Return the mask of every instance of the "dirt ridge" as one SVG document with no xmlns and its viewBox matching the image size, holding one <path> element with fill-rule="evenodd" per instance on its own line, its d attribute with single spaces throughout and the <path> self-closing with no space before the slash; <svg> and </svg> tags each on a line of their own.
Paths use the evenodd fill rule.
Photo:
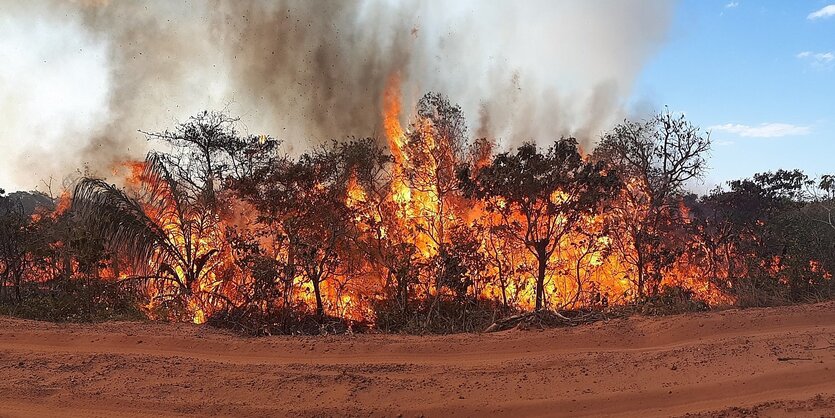
<svg viewBox="0 0 835 418">
<path fill-rule="evenodd" d="M 653 318 L 633 317 L 573 328 L 441 336 L 367 335 L 247 338 L 190 324 L 140 323 L 57 324 L 0 317 L 0 416 L 398 416 L 636 416 L 672 416 L 692 413 L 707 416 L 833 416 L 835 409 L 835 301 L 823 304 L 714 312 Z"/>
</svg>

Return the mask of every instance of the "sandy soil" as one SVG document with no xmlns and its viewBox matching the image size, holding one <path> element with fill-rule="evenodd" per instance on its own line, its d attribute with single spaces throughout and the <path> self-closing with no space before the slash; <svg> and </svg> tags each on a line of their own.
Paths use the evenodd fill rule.
<svg viewBox="0 0 835 418">
<path fill-rule="evenodd" d="M 673 416 L 691 413 L 700 416 L 835 416 L 835 303 L 815 305 L 729 311 L 658 318 L 622 319 L 575 328 L 538 331 L 513 330 L 495 334 L 418 337 L 390 335 L 244 338 L 194 325 L 151 323 L 118 323 L 66 325 L 0 318 L 0 416 L 158 416 L 162 415 L 297 416 Z"/>
</svg>

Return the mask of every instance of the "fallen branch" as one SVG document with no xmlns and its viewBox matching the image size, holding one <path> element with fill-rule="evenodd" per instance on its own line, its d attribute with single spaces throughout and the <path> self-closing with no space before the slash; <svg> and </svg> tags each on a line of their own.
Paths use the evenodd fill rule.
<svg viewBox="0 0 835 418">
<path fill-rule="evenodd" d="M 495 332 L 515 328 L 540 328 L 555 327 L 574 326 L 591 323 L 608 319 L 604 313 L 599 311 L 568 311 L 564 314 L 556 311 L 535 311 L 515 315 L 497 320 L 483 331 L 486 332 Z"/>
</svg>

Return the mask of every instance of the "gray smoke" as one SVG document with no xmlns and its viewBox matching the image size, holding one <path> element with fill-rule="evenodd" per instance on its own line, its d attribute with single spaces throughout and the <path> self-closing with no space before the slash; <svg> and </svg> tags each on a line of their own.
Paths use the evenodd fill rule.
<svg viewBox="0 0 835 418">
<path fill-rule="evenodd" d="M 129 1 L 25 2 L 0 0 L 0 61 L 14 64 L 0 68 L 0 139 L 4 147 L 0 163 L 0 186 L 32 187 L 49 176 L 60 178 L 87 163 L 93 172 L 106 176 L 114 162 L 142 158 L 149 145 L 137 130 L 162 130 L 204 109 L 223 110 L 240 117 L 250 133 L 269 133 L 283 140 L 292 153 L 315 143 L 352 136 L 381 136 L 381 98 L 390 76 L 400 74 L 404 110 L 408 110 L 426 90 L 442 92 L 466 111 L 472 134 L 496 138 L 506 147 L 528 139 L 544 143 L 564 135 L 575 135 L 587 144 L 624 115 L 624 107 L 643 65 L 664 40 L 673 7 L 667 0 L 553 1 L 399 1 L 389 0 L 339 1 Z"/>
</svg>

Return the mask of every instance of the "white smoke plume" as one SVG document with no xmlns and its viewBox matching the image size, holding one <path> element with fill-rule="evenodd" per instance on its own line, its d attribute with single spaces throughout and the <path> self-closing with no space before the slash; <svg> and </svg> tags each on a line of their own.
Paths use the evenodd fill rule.
<svg viewBox="0 0 835 418">
<path fill-rule="evenodd" d="M 544 143 L 564 135 L 574 135 L 587 145 L 625 114 L 624 107 L 642 67 L 665 40 L 673 5 L 665 0 L 394 1 L 390 0 L 338 1 L 79 1 L 73 2 L 0 0 L 0 143 L 0 188 L 32 188 L 50 177 L 59 179 L 87 164 L 92 171 L 105 176 L 116 161 L 142 158 L 149 145 L 139 130 L 162 130 L 202 110 L 224 110 L 241 118 L 249 132 L 273 134 L 296 153 L 313 143 L 350 136 L 381 136 L 381 97 L 391 75 L 399 73 L 405 110 L 427 91 L 439 91 L 464 108 L 473 135 L 494 137 L 507 147 L 528 139 Z"/>
</svg>

